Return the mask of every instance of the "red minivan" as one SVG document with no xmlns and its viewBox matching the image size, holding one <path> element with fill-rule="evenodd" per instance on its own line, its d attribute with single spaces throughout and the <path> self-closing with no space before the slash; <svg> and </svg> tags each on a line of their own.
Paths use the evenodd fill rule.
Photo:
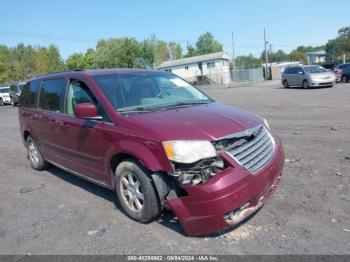
<svg viewBox="0 0 350 262">
<path fill-rule="evenodd" d="M 271 133 L 267 121 L 251 113 L 216 102 L 182 79 L 168 72 L 140 69 L 109 69 L 107 70 L 73 71 L 53 73 L 36 77 L 25 84 L 20 97 L 19 117 L 21 136 L 28 150 L 28 157 L 33 168 L 37 170 L 43 170 L 51 164 L 90 181 L 115 191 L 118 202 L 126 215 L 139 222 L 149 222 L 158 217 L 164 208 L 172 210 L 188 236 L 206 235 L 232 227 L 257 210 L 265 203 L 274 191 L 281 177 L 284 163 L 284 154 L 280 138 Z"/>
</svg>

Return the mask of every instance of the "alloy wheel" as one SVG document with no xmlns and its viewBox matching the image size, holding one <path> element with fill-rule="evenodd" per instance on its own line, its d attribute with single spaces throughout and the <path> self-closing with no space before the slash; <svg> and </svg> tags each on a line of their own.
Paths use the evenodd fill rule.
<svg viewBox="0 0 350 262">
<path fill-rule="evenodd" d="M 37 148 L 33 141 L 30 141 L 28 147 L 28 152 L 30 160 L 34 166 L 38 166 L 40 160 L 39 159 L 39 153 Z"/>
<path fill-rule="evenodd" d="M 124 202 L 129 209 L 135 212 L 140 212 L 142 209 L 144 205 L 144 195 L 142 187 L 140 182 L 138 178 L 134 174 L 130 172 L 125 172 L 127 173 L 122 174 L 120 180 L 120 191 Z"/>
<path fill-rule="evenodd" d="M 305 89 L 309 88 L 308 81 L 305 80 L 303 83 L 303 88 Z"/>
</svg>

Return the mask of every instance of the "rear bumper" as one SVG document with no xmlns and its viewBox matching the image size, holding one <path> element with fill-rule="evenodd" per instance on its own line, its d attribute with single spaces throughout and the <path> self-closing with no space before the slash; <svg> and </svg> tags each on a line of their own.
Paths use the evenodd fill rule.
<svg viewBox="0 0 350 262">
<path fill-rule="evenodd" d="M 272 195 L 281 177 L 284 163 L 284 154 L 280 138 L 274 137 L 276 141 L 276 149 L 274 155 L 266 165 L 256 173 L 252 174 L 242 167 L 237 164 L 233 159 L 226 155 L 222 155 L 231 166 L 212 178 L 208 183 L 195 186 L 190 186 L 184 187 L 188 195 L 167 201 L 167 206 L 174 212 L 187 235 L 192 236 L 205 235 L 224 230 L 240 222 L 260 208 Z M 238 210 L 243 206 L 247 207 L 240 212 L 238 217 L 231 221 L 225 220 L 224 216 L 230 212 Z"/>
</svg>

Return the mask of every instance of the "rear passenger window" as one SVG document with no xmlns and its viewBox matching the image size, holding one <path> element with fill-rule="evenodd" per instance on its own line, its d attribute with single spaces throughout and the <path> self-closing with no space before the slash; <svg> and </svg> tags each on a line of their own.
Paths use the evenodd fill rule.
<svg viewBox="0 0 350 262">
<path fill-rule="evenodd" d="M 63 106 L 64 94 L 66 86 L 66 79 L 52 79 L 54 80 L 49 80 L 43 81 L 43 85 L 41 89 L 39 105 L 41 109 L 58 112 L 63 112 Z"/>
<path fill-rule="evenodd" d="M 290 68 L 290 70 L 289 74 L 296 74 L 297 72 L 297 68 L 293 67 L 295 68 Z"/>
<path fill-rule="evenodd" d="M 25 84 L 22 90 L 19 100 L 19 105 L 25 107 L 36 107 L 37 105 L 36 100 L 38 91 L 40 87 L 41 81 L 42 80 L 34 80 Z"/>
</svg>

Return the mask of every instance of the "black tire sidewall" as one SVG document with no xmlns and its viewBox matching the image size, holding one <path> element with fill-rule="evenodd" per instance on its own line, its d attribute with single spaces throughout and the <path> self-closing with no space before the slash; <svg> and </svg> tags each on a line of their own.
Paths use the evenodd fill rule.
<svg viewBox="0 0 350 262">
<path fill-rule="evenodd" d="M 303 87 L 304 89 L 308 89 L 309 87 L 308 80 L 304 80 L 303 83 Z M 307 83 L 307 87 L 305 87 L 305 83 Z"/>
<path fill-rule="evenodd" d="M 43 159 L 39 149 L 34 139 L 30 136 L 28 136 L 26 140 L 27 146 L 27 151 L 30 163 L 33 169 L 41 171 L 42 170 L 48 167 L 48 163 Z M 38 164 L 36 165 L 32 162 L 29 156 L 29 144 L 32 143 L 33 143 L 36 148 L 37 152 L 38 152 L 38 156 L 39 160 Z"/>
<path fill-rule="evenodd" d="M 288 82 L 289 81 L 285 80 L 283 82 L 283 86 L 284 88 L 288 88 L 289 87 Z M 286 83 L 286 84 L 285 85 L 285 83 Z"/>
<path fill-rule="evenodd" d="M 124 213 L 131 218 L 139 222 L 146 223 L 152 221 L 155 217 L 159 215 L 160 211 L 160 206 L 155 187 L 152 180 L 145 169 L 136 161 L 132 159 L 121 162 L 118 166 L 115 171 L 114 180 L 114 187 L 118 202 L 119 205 Z M 120 191 L 120 184 L 121 174 L 126 171 L 134 174 L 140 182 L 143 191 L 144 197 L 144 206 L 140 212 L 132 211 L 125 203 Z"/>
<path fill-rule="evenodd" d="M 0 106 L 3 106 L 4 104 L 3 100 L 4 99 L 0 98 Z"/>
</svg>

